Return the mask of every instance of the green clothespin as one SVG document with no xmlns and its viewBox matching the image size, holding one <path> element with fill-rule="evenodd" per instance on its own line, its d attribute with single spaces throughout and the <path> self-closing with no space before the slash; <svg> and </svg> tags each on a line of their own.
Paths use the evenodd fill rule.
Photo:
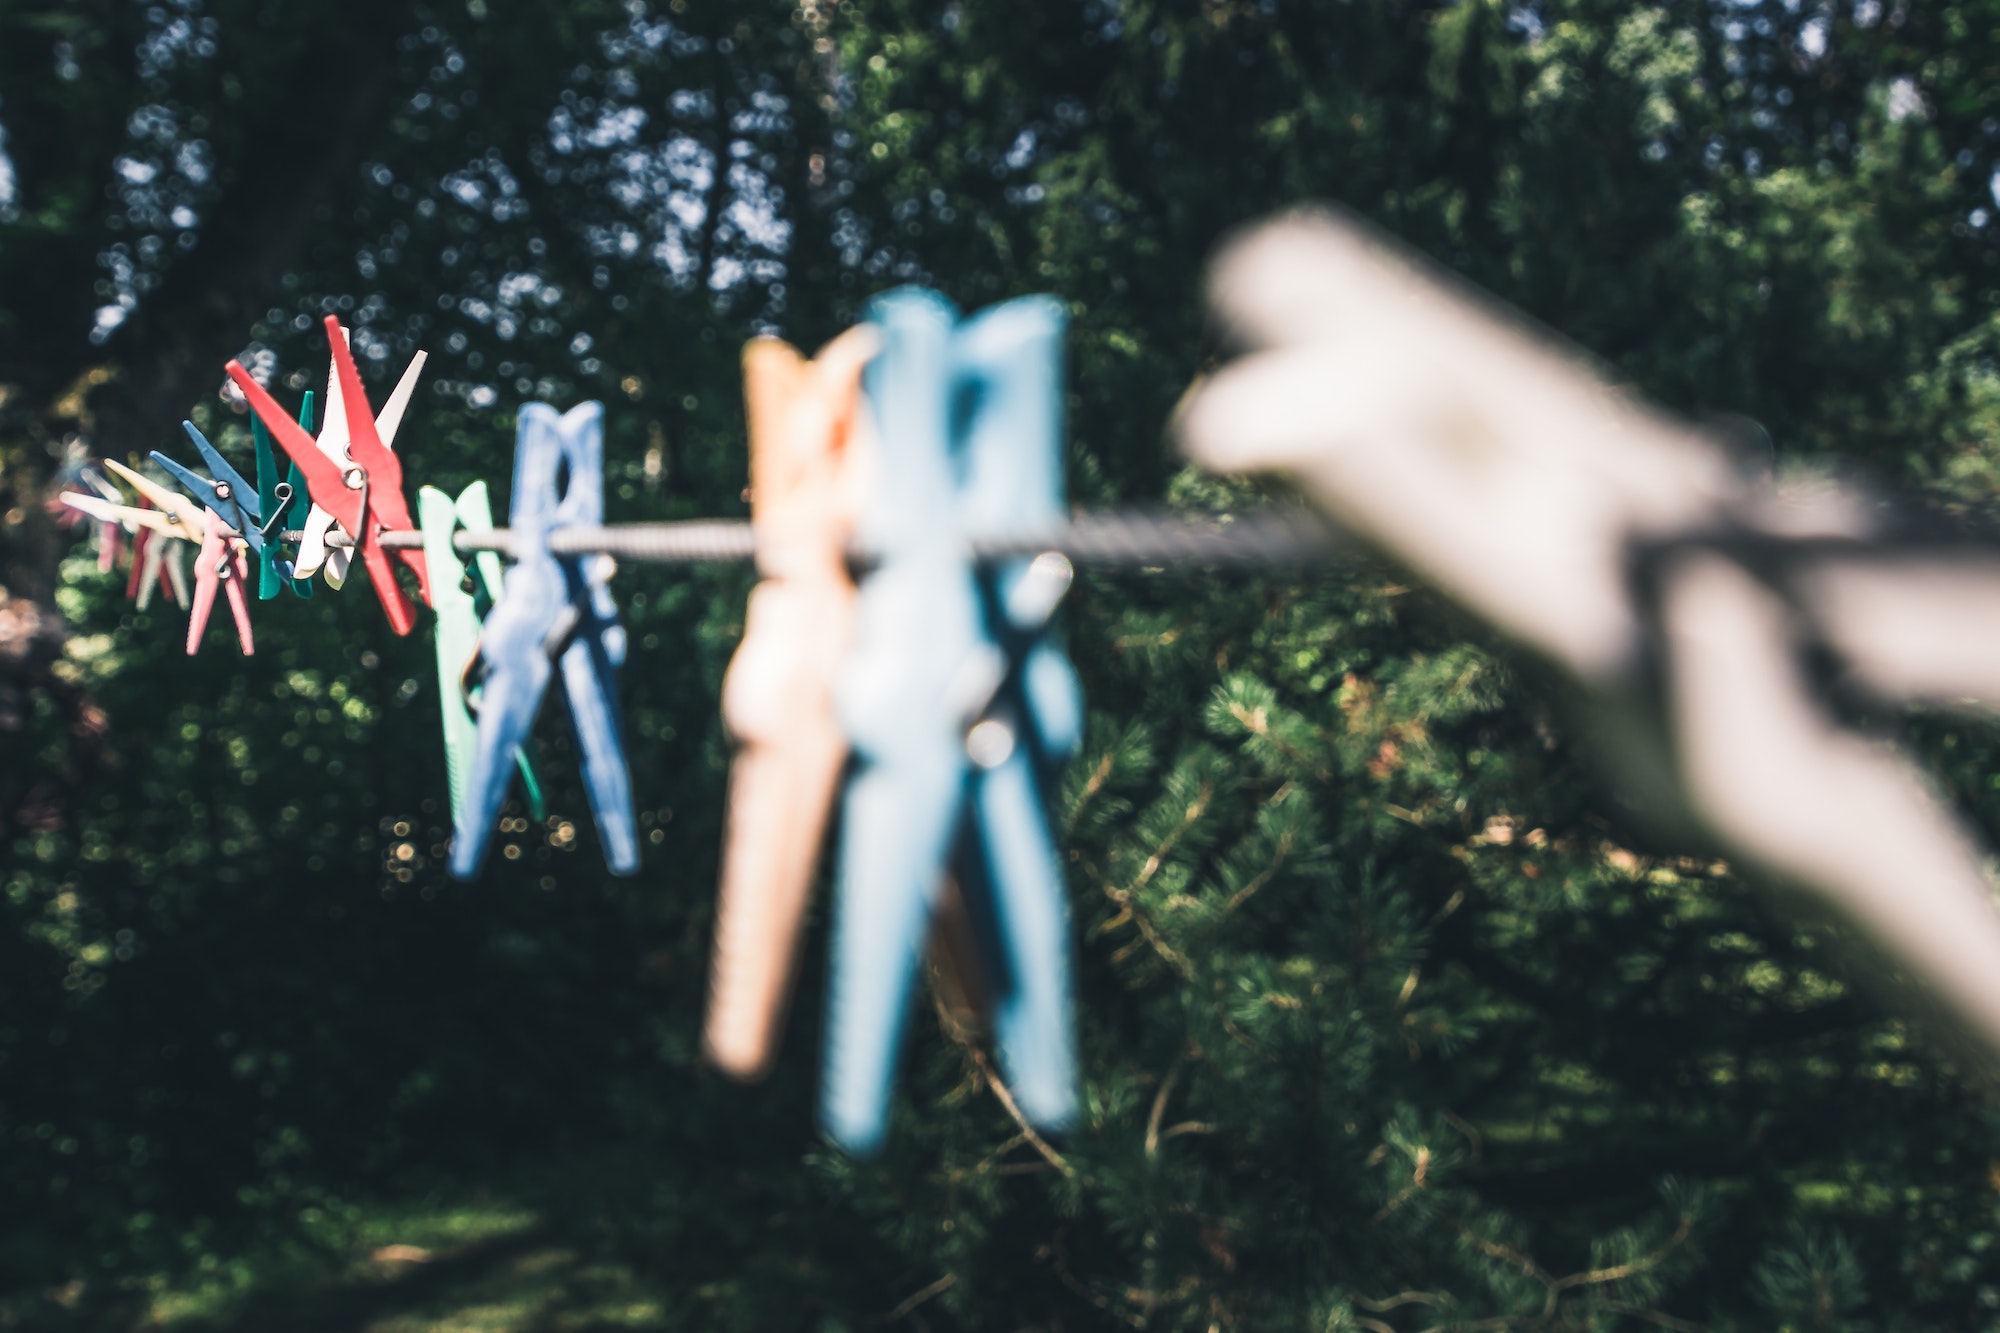
<svg viewBox="0 0 2000 1333">
<path fill-rule="evenodd" d="M 486 533 L 493 527 L 486 483 L 480 480 L 466 487 L 455 502 L 445 492 L 426 485 L 419 490 L 419 518 L 437 622 L 435 635 L 448 779 L 454 826 L 462 825 L 466 783 L 476 746 L 478 728 L 466 701 L 465 672 L 478 652 L 480 625 L 502 588 L 502 565 L 497 552 L 479 552 L 468 566 L 451 544 L 455 529 Z M 547 815 L 540 781 L 524 748 L 515 752 L 532 820 L 540 823 Z"/>
<path fill-rule="evenodd" d="M 281 503 L 277 494 L 279 479 L 273 442 L 261 419 L 252 413 L 252 431 L 255 448 L 261 513 L 270 532 L 260 565 L 259 600 L 272 600 L 285 585 L 298 597 L 311 598 L 313 594 L 311 579 L 288 577 L 290 565 L 278 557 L 276 532 L 303 526 L 310 504 L 305 478 L 295 462 L 289 472 L 290 499 Z M 310 433 L 314 406 L 313 392 L 305 392 L 299 414 L 299 424 Z"/>
</svg>

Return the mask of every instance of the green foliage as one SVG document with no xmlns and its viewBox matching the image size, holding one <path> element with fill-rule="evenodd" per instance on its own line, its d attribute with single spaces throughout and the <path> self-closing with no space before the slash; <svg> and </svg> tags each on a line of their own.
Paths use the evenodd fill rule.
<svg viewBox="0 0 2000 1333">
<path fill-rule="evenodd" d="M 531 397 L 607 399 L 611 520 L 743 513 L 736 348 L 765 327 L 816 342 L 886 284 L 918 277 L 971 307 L 1036 290 L 1069 302 L 1073 497 L 1211 507 L 1258 502 L 1261 486 L 1182 471 L 1160 426 L 1206 359 L 1200 264 L 1229 228 L 1305 198 L 1342 199 L 1574 339 L 1639 388 L 1696 417 L 1753 416 L 1788 468 L 1852 461 L 1958 515 L 1990 519 L 2000 493 L 1991 176 L 2000 33 L 1982 3 L 1823 9 L 1555 0 L 1538 6 L 1200 3 L 657 5 L 23 4 L 0 8 L 0 119 L 19 185 L 0 210 L 0 553 L 12 602 L 59 606 L 70 638 L 0 684 L 0 1321 L 70 1328 L 787 1327 L 1498 1329 L 1994 1328 L 2000 1228 L 1991 1094 L 1874 989 L 1869 956 L 1691 848 L 1657 845 L 1578 755 L 1563 694 L 1400 572 L 1358 556 L 1313 574 L 1084 576 L 1065 619 L 1093 715 L 1055 797 L 1079 950 L 1086 1119 L 1062 1142 L 1021 1126 L 966 1014 L 925 997 L 884 1157 L 846 1160 L 812 1134 L 820 932 L 775 1079 L 743 1090 L 699 1066 L 697 1039 L 726 755 L 714 705 L 749 583 L 744 570 L 626 571 L 616 583 L 634 643 L 623 694 L 647 862 L 636 882 L 603 875 L 562 722 L 543 729 L 550 820 L 513 818 L 481 884 L 443 877 L 444 781 L 426 643 L 390 637 L 365 589 L 259 607 L 257 657 L 181 656 L 176 612 L 136 612 L 36 507 L 68 434 L 117 456 L 163 444 L 185 411 L 238 457 L 249 443 L 214 393 L 220 361 L 254 337 L 288 394 L 319 372 L 312 315 L 346 312 L 375 384 L 426 345 L 435 385 L 398 437 L 414 480 L 504 483 L 513 409 Z M 2000 837 L 1992 732 L 1916 716 L 1902 724 L 1973 821 Z M 131 309 L 92 344 L 93 308 Z"/>
</svg>

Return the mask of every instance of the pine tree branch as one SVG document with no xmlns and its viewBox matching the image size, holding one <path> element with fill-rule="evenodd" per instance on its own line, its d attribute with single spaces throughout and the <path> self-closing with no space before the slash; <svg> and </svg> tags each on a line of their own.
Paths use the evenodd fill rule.
<svg viewBox="0 0 2000 1333">
<path fill-rule="evenodd" d="M 1657 1250 L 1622 1264 L 1554 1277 L 1525 1253 L 1503 1243 L 1483 1238 L 1465 1227 L 1460 1230 L 1461 1237 L 1484 1254 L 1515 1267 L 1545 1287 L 1545 1304 L 1537 1315 L 1525 1317 L 1499 1317 L 1459 1327 L 1469 1333 L 1473 1330 L 1544 1326 L 1555 1317 L 1563 1296 L 1570 1291 L 1624 1280 L 1659 1267 L 1691 1234 L 1694 1218 L 1683 1213 L 1673 1234 Z M 1676 1327 L 1672 1322 L 1661 1326 Z"/>
<path fill-rule="evenodd" d="M 1156 1156 L 1160 1138 L 1160 1130 L 1166 1105 L 1188 1057 L 1183 1053 L 1175 1062 L 1163 1080 L 1153 1102 L 1147 1122 L 1144 1151 L 1149 1159 Z"/>
<path fill-rule="evenodd" d="M 898 1305 L 885 1316 L 885 1322 L 894 1322 L 905 1317 L 930 1300 L 952 1288 L 958 1280 L 955 1273 L 948 1274 L 913 1294 Z"/>
<path fill-rule="evenodd" d="M 1433 1306 L 1440 1304 L 1444 1298 L 1436 1293 L 1417 1291 L 1406 1291 L 1378 1300 L 1356 1295 L 1351 1298 L 1351 1303 L 1373 1313 L 1386 1313 L 1410 1304 Z"/>
<path fill-rule="evenodd" d="M 1077 1174 L 1076 1169 L 1039 1134 L 1026 1119 L 1006 1084 L 1000 1077 L 983 1051 L 967 1044 L 964 1048 L 1009 1116 L 1015 1121 L 1025 1139 L 1053 1166 L 1065 1176 L 1074 1179 Z"/>
<path fill-rule="evenodd" d="M 1094 766 L 1090 776 L 1065 820 L 1064 831 L 1066 837 L 1073 832 L 1077 821 L 1093 799 L 1101 792 L 1114 771 L 1114 751 L 1108 748 Z"/>
<path fill-rule="evenodd" d="M 1212 782 L 1206 782 L 1187 808 L 1180 822 L 1158 845 L 1131 884 L 1122 890 L 1105 884 L 1102 891 L 1123 910 L 1099 930 L 1105 932 L 1128 919 L 1135 925 L 1144 940 L 1186 979 L 1193 981 L 1195 974 L 1192 962 L 1169 945 L 1137 902 L 1137 896 L 1163 865 L 1184 836 L 1204 815 L 1213 799 L 1214 787 Z"/>
<path fill-rule="evenodd" d="M 1296 839 L 1295 831 L 1288 829 L 1280 838 L 1269 864 L 1234 894 L 1224 905 L 1217 917 L 1217 923 L 1227 918 L 1276 877 L 1289 859 Z M 1280 793 L 1272 798 L 1274 802 L 1287 789 L 1281 789 Z"/>
</svg>

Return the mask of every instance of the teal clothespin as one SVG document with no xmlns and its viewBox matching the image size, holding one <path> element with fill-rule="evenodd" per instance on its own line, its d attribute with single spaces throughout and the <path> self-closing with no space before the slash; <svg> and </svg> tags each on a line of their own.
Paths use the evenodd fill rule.
<svg viewBox="0 0 2000 1333">
<path fill-rule="evenodd" d="M 493 527 L 487 485 L 478 480 L 465 488 L 455 502 L 443 491 L 426 485 L 419 490 L 419 516 L 431 578 L 441 710 L 451 808 L 455 828 L 464 824 L 467 784 L 477 743 L 477 727 L 465 693 L 465 669 L 478 653 L 481 624 L 502 585 L 503 571 L 497 552 L 478 552 L 469 565 L 460 558 L 451 541 L 454 531 L 487 532 Z M 544 796 L 534 767 L 524 748 L 515 751 L 531 818 L 539 824 L 546 816 Z"/>
<path fill-rule="evenodd" d="M 261 512 L 274 534 L 287 526 L 302 527 L 310 504 L 305 478 L 295 462 L 290 469 L 287 494 L 280 496 L 280 483 L 273 442 L 261 419 L 252 414 L 252 432 L 255 449 Z M 313 595 L 311 578 L 290 577 L 290 564 L 279 557 L 276 540 L 267 543 L 260 561 L 259 600 L 271 600 L 287 585 L 296 596 L 310 599 Z M 301 428 L 311 432 L 315 396 L 308 390 L 304 395 L 298 418 Z"/>
</svg>

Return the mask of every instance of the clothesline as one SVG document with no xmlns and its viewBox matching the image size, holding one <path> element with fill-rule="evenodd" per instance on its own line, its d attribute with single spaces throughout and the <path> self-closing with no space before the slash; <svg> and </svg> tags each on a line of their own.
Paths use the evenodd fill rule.
<svg viewBox="0 0 2000 1333">
<path fill-rule="evenodd" d="M 1081 512 L 1057 528 L 970 538 L 966 543 L 977 560 L 998 560 L 1058 551 L 1079 566 L 1134 569 L 1173 566 L 1221 568 L 1306 566 L 1324 561 L 1336 551 L 1335 535 L 1323 521 L 1306 512 L 1276 508 L 1200 515 L 1137 511 Z M 632 562 L 676 564 L 745 561 L 755 556 L 756 543 L 752 523 L 741 520 L 693 520 L 559 528 L 549 533 L 548 548 L 555 554 L 606 553 Z M 513 553 L 511 531 L 503 528 L 480 532 L 457 531 L 452 538 L 456 551 Z M 388 531 L 378 537 L 384 549 L 422 548 L 421 531 Z M 328 545 L 349 548 L 353 541 L 339 532 L 328 534 Z M 852 555 L 865 562 L 873 552 L 858 542 Z M 273 534 L 294 543 L 304 535 L 297 529 Z"/>
</svg>

